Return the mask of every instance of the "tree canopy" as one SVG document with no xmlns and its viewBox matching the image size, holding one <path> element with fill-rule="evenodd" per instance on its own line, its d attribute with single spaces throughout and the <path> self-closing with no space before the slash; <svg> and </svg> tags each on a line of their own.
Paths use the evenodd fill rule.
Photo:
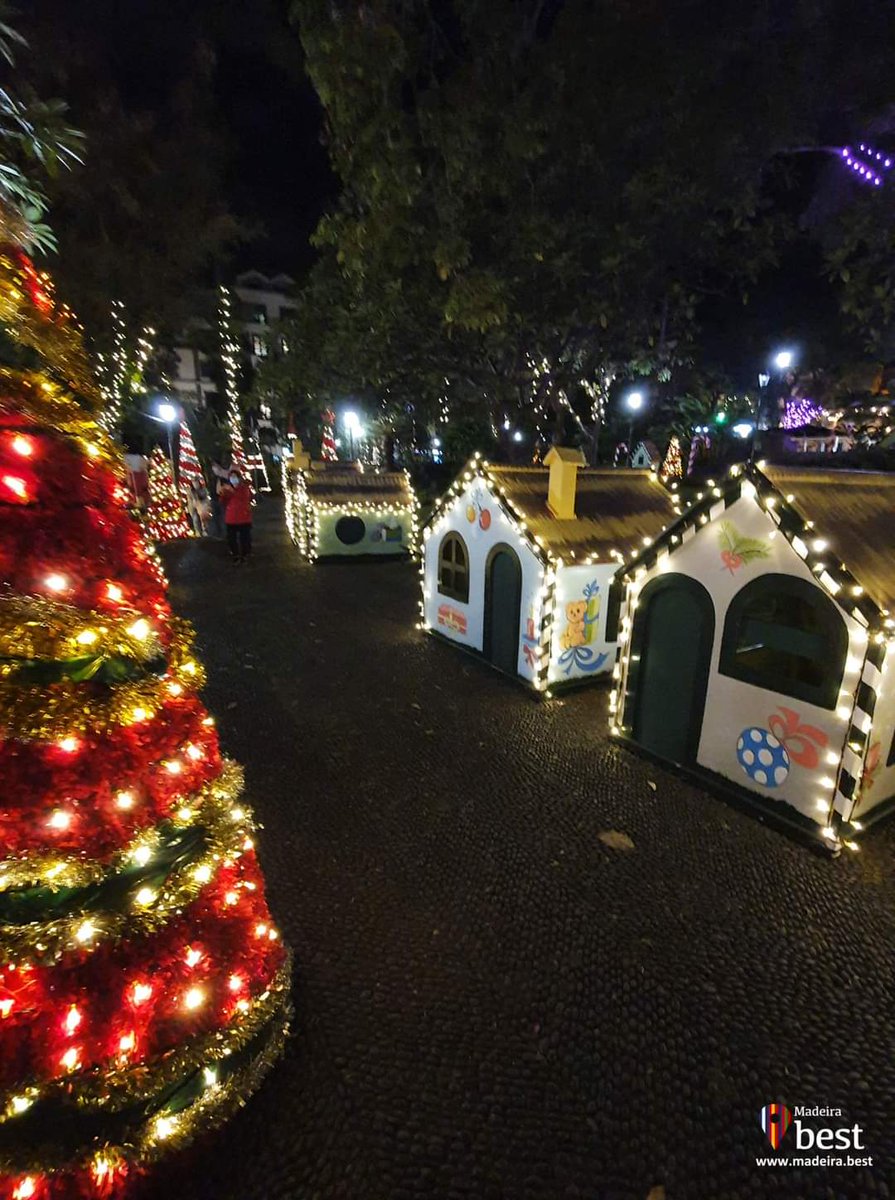
<svg viewBox="0 0 895 1200">
<path fill-rule="evenodd" d="M 310 394 L 371 387 L 380 399 L 409 396 L 433 418 L 449 395 L 452 405 L 487 403 L 493 416 L 519 409 L 536 428 L 567 403 L 596 425 L 613 378 L 648 373 L 661 380 L 695 356 L 699 303 L 714 295 L 742 294 L 798 229 L 803 206 L 792 201 L 810 152 L 851 137 L 884 114 L 891 93 L 885 50 L 889 18 L 878 5 L 861 0 L 845 14 L 835 0 L 755 6 L 732 0 L 697 0 L 673 6 L 658 0 L 388 0 L 375 4 L 332 0 L 294 0 L 308 69 L 324 108 L 328 149 L 342 188 L 338 203 L 322 220 L 314 237 L 322 256 L 306 287 L 291 336 L 299 351 L 278 368 L 276 386 Z M 885 194 L 859 197 L 858 210 L 875 202 L 887 216 L 872 248 L 842 208 L 831 218 L 842 227 L 827 245 L 851 274 L 870 271 L 892 239 L 892 200 Z"/>
</svg>

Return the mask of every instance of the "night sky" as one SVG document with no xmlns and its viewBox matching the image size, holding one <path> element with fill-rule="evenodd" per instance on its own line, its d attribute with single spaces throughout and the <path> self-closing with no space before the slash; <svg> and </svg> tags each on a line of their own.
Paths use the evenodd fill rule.
<svg viewBox="0 0 895 1200">
<path fill-rule="evenodd" d="M 95 0 L 36 0 L 21 23 L 37 52 L 47 36 L 57 36 L 70 50 L 73 77 L 65 94 L 76 125 L 80 106 L 90 103 L 89 73 L 102 85 L 113 82 L 130 108 L 163 113 L 172 90 L 192 67 L 198 47 L 214 55 L 214 116 L 228 143 L 229 159 L 224 192 L 237 217 L 259 230 L 259 235 L 237 250 L 235 267 L 297 273 L 314 258 L 307 240 L 335 187 L 320 140 L 321 112 L 313 89 L 304 74 L 298 32 L 288 19 L 288 0 Z M 29 22 L 43 22 L 43 30 L 29 27 Z"/>
</svg>

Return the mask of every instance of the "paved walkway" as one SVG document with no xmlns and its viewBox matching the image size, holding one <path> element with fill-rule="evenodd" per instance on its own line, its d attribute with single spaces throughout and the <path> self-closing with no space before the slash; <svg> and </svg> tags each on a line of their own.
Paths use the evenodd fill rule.
<svg viewBox="0 0 895 1200">
<path fill-rule="evenodd" d="M 761 1196 L 824 1200 L 888 1196 L 895 1169 L 895 826 L 879 832 L 860 854 L 828 861 L 606 741 L 605 694 L 599 688 L 542 705 L 480 664 L 416 632 L 417 572 L 407 564 L 304 565 L 284 537 L 276 500 L 259 513 L 256 562 L 233 569 L 218 542 L 183 544 L 166 551 L 175 605 L 195 622 L 210 678 L 206 694 L 227 751 L 246 765 L 249 797 L 265 827 L 260 844 L 273 910 L 297 955 L 295 1032 L 286 1057 L 247 1108 L 222 1131 L 156 1172 L 151 1198 L 408 1200 L 418 1197 L 645 1199 L 655 1187 L 670 1200 L 729 1200 Z M 860 1124 L 878 1168 L 842 1172 L 758 1169 L 754 1157 L 771 1152 L 758 1124 L 759 1109 L 769 1101 L 843 1107 L 846 1125 Z M 599 840 L 606 830 L 628 834 L 634 849 L 614 849 Z"/>
</svg>

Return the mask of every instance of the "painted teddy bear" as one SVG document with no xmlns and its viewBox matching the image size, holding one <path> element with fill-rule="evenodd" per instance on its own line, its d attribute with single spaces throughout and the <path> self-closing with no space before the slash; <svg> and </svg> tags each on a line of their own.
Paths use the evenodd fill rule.
<svg viewBox="0 0 895 1200">
<path fill-rule="evenodd" d="M 565 603 L 567 625 L 560 638 L 561 647 L 565 650 L 573 647 L 586 645 L 586 632 L 585 619 L 587 612 L 587 600 L 578 600 Z"/>
</svg>

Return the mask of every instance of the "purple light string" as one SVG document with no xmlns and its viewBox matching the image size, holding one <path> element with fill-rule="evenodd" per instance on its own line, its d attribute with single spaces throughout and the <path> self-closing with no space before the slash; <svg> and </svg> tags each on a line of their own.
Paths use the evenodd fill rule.
<svg viewBox="0 0 895 1200">
<path fill-rule="evenodd" d="M 858 152 L 853 151 L 849 146 L 842 147 L 839 153 L 847 166 L 861 179 L 875 187 L 881 187 L 884 181 L 881 172 L 890 170 L 893 165 L 893 159 L 889 156 L 866 143 L 860 143 Z"/>
</svg>

